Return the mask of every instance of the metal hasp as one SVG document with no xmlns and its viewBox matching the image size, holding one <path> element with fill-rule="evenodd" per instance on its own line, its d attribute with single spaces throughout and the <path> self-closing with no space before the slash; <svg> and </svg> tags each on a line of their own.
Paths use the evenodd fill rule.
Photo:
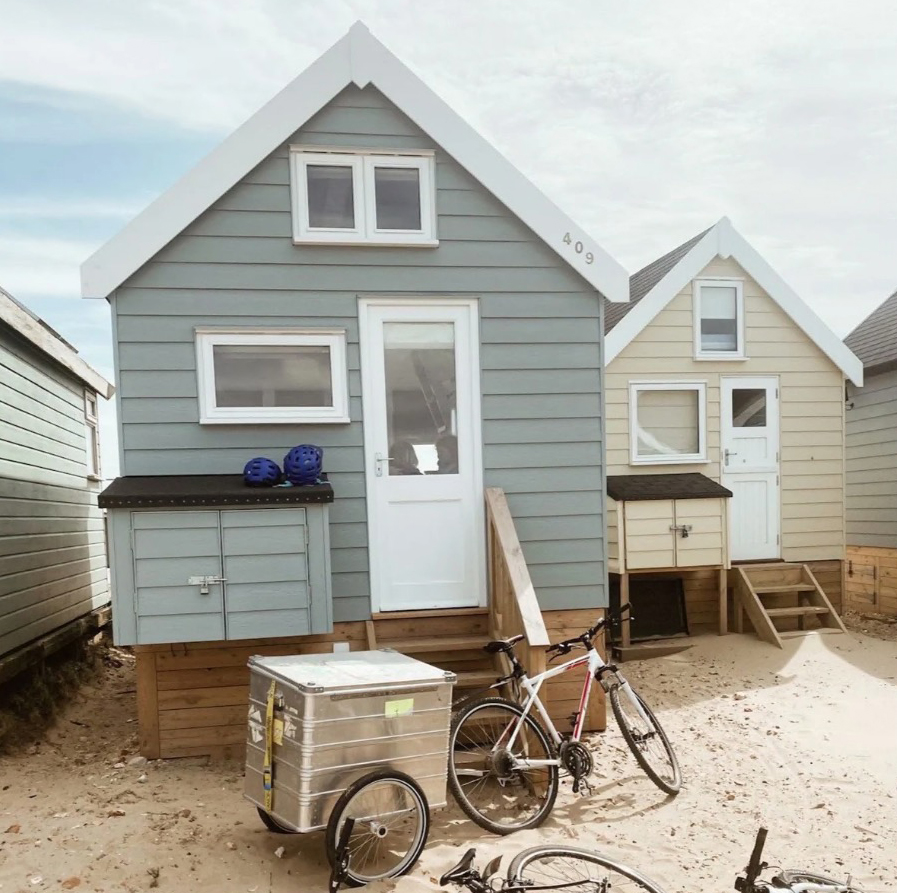
<svg viewBox="0 0 897 893">
<path fill-rule="evenodd" d="M 449 730 L 454 674 L 391 650 L 269 657 L 254 656 L 249 659 L 250 680 L 246 768 L 244 796 L 285 826 L 300 833 L 324 828 L 339 795 L 356 780 L 377 769 L 388 768 L 407 773 L 419 783 L 432 808 L 445 805 Z M 271 804 L 266 803 L 266 745 L 271 735 Z M 266 719 L 272 682 L 274 688 L 270 733 Z"/>
<path fill-rule="evenodd" d="M 682 539 L 688 538 L 690 532 L 693 528 L 693 525 L 683 524 L 681 525 L 670 525 L 669 529 L 672 531 L 678 531 Z"/>
<path fill-rule="evenodd" d="M 219 584 L 226 582 L 226 577 L 218 575 L 206 575 L 204 576 L 192 576 L 188 578 L 187 583 L 192 586 L 200 586 L 200 595 L 208 595 L 210 591 L 210 585 Z"/>
</svg>

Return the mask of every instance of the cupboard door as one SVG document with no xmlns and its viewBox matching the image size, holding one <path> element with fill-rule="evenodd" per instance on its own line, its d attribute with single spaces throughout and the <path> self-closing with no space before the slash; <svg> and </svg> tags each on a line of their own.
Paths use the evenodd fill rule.
<svg viewBox="0 0 897 893">
<path fill-rule="evenodd" d="M 221 640 L 225 638 L 218 511 L 132 512 L 131 518 L 137 625 L 137 642 L 141 644 Z M 217 579 L 204 587 L 189 581 L 200 577 Z"/>
<path fill-rule="evenodd" d="M 626 501 L 625 506 L 625 522 L 626 566 L 627 570 L 674 567 L 676 562 L 676 540 L 672 528 L 675 516 L 673 500 L 648 500 L 644 501 Z"/>
<path fill-rule="evenodd" d="M 221 524 L 225 589 L 226 630 L 228 639 L 238 639 L 301 635 L 311 633 L 307 521 L 305 508 L 279 508 L 267 510 L 227 510 L 221 512 Z"/>
<path fill-rule="evenodd" d="M 680 531 L 676 531 L 676 567 L 690 567 L 725 564 L 725 503 L 720 497 L 706 499 L 681 499 L 675 501 L 675 523 L 678 527 L 689 526 L 688 536 L 683 538 Z"/>
</svg>

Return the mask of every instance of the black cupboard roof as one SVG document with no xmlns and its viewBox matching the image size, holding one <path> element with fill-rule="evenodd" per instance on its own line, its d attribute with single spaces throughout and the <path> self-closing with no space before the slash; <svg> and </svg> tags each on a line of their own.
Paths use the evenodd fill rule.
<svg viewBox="0 0 897 893">
<path fill-rule="evenodd" d="M 174 476 L 129 476 L 117 478 L 99 495 L 98 501 L 100 508 L 132 508 L 245 505 L 315 504 L 334 502 L 334 492 L 329 482 L 306 486 L 280 487 L 250 487 L 245 485 L 242 475 L 178 475 Z"/>
<path fill-rule="evenodd" d="M 690 499 L 720 497 L 732 497 L 732 492 L 704 475 L 699 473 L 674 473 L 670 474 L 644 474 L 607 476 L 607 495 L 618 501 L 635 501 L 669 499 Z"/>
</svg>

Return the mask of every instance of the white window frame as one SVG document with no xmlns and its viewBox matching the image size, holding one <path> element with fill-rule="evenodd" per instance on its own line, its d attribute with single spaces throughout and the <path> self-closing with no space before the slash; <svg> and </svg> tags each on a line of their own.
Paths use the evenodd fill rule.
<svg viewBox="0 0 897 893">
<path fill-rule="evenodd" d="M 349 411 L 346 336 L 345 329 L 312 328 L 306 329 L 221 328 L 195 328 L 200 424 L 325 424 L 346 423 L 350 422 Z M 331 375 L 333 405 L 318 407 L 217 407 L 216 401 L 213 347 L 217 345 L 326 346 L 330 347 Z"/>
<path fill-rule="evenodd" d="M 694 279 L 693 284 L 693 304 L 694 356 L 696 360 L 733 361 L 747 360 L 745 349 L 745 341 L 744 302 L 743 293 L 744 279 L 717 277 Z M 736 291 L 736 327 L 737 351 L 717 351 L 703 350 L 701 342 L 701 292 L 703 287 L 734 287 Z"/>
<path fill-rule="evenodd" d="M 439 244 L 436 232 L 435 191 L 435 154 L 431 151 L 351 150 L 301 146 L 290 146 L 290 169 L 293 235 L 294 244 L 366 245 L 435 247 Z M 342 165 L 352 168 L 355 228 L 314 228 L 308 225 L 307 168 L 309 164 Z M 415 168 L 420 172 L 421 230 L 386 230 L 376 228 L 375 167 Z"/>
<path fill-rule="evenodd" d="M 87 472 L 86 477 L 90 480 L 97 481 L 101 480 L 100 444 L 98 418 L 98 395 L 89 389 L 84 391 L 84 410 L 86 434 L 86 464 Z M 91 457 L 93 461 L 93 471 L 91 471 Z M 91 431 L 93 431 L 93 437 L 91 440 Z"/>
<path fill-rule="evenodd" d="M 630 440 L 630 464 L 635 465 L 662 465 L 707 463 L 707 436 L 706 381 L 692 380 L 675 380 L 663 381 L 654 380 L 650 381 L 629 381 L 630 395 L 629 418 Z M 672 456 L 639 456 L 638 451 L 637 419 L 639 393 L 646 391 L 675 391 L 695 391 L 698 395 L 698 435 L 699 449 L 697 453 Z"/>
</svg>

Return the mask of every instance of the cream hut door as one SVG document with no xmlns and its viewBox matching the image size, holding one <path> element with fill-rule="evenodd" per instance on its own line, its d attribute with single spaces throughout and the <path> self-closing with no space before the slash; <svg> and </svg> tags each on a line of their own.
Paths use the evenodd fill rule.
<svg viewBox="0 0 897 893">
<path fill-rule="evenodd" d="M 484 516 L 481 455 L 478 327 L 476 302 L 411 300 L 403 301 L 361 300 L 360 317 L 372 610 L 376 612 L 485 606 Z"/>
<path fill-rule="evenodd" d="M 777 377 L 723 377 L 721 381 L 721 444 L 722 484 L 734 493 L 730 503 L 730 556 L 733 561 L 779 558 L 780 553 L 779 416 L 778 381 Z"/>
</svg>

